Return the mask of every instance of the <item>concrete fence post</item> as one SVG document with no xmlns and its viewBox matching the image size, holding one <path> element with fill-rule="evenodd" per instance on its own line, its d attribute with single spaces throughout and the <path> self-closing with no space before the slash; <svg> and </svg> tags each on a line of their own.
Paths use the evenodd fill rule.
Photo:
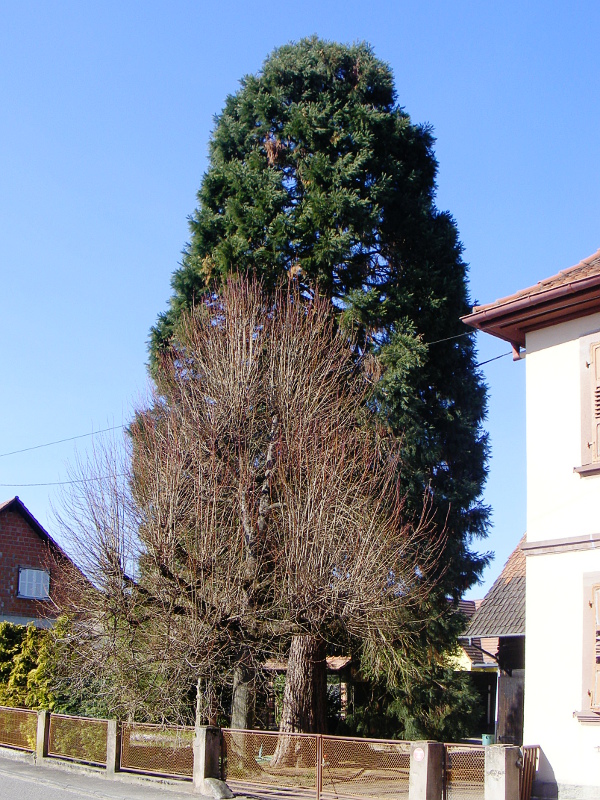
<svg viewBox="0 0 600 800">
<path fill-rule="evenodd" d="M 484 796 L 485 800 L 519 800 L 519 766 L 520 750 L 518 746 L 504 745 L 485 746 L 485 783 Z"/>
<path fill-rule="evenodd" d="M 39 710 L 37 713 L 37 724 L 36 743 L 35 760 L 36 764 L 41 763 L 43 759 L 48 756 L 48 748 L 50 721 L 50 712 L 46 710 Z"/>
<path fill-rule="evenodd" d="M 232 798 L 233 794 L 225 782 L 220 779 L 221 733 L 220 729 L 212 726 L 196 726 L 193 747 L 193 778 L 194 792 L 216 798 Z"/>
<path fill-rule="evenodd" d="M 121 745 L 121 737 L 122 727 L 120 721 L 116 720 L 108 720 L 107 731 L 107 754 L 106 769 L 107 777 L 114 777 L 116 773 L 120 771 Z"/>
<path fill-rule="evenodd" d="M 430 741 L 411 742 L 409 781 L 409 800 L 442 800 L 443 790 L 444 744 L 438 742 Z"/>
</svg>

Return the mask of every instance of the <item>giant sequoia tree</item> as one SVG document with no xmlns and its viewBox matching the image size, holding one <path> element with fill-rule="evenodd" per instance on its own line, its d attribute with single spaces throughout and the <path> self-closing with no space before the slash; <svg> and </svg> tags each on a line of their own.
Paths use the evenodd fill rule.
<svg viewBox="0 0 600 800">
<path fill-rule="evenodd" d="M 408 509 L 420 514 L 424 491 L 429 493 L 437 526 L 446 530 L 444 570 L 430 604 L 440 612 L 423 639 L 424 653 L 451 641 L 453 625 L 447 614 L 447 598 L 456 599 L 477 580 L 486 559 L 472 550 L 472 538 L 486 534 L 487 510 L 479 501 L 486 471 L 486 439 L 481 427 L 485 409 L 485 389 L 475 364 L 473 343 L 459 320 L 469 309 L 466 275 L 457 229 L 451 216 L 435 207 L 436 164 L 431 129 L 414 123 L 397 102 L 391 70 L 364 43 L 349 47 L 312 38 L 279 48 L 268 58 L 258 74 L 245 77 L 238 92 L 228 97 L 215 125 L 210 145 L 210 161 L 198 194 L 198 208 L 190 219 L 191 239 L 172 281 L 174 291 L 169 307 L 152 331 L 151 358 L 153 365 L 169 341 L 183 311 L 193 306 L 208 288 L 234 272 L 255 274 L 270 288 L 287 272 L 330 297 L 334 311 L 352 318 L 361 331 L 360 351 L 370 350 L 376 358 L 377 390 L 370 402 L 402 443 L 402 469 Z"/>
</svg>

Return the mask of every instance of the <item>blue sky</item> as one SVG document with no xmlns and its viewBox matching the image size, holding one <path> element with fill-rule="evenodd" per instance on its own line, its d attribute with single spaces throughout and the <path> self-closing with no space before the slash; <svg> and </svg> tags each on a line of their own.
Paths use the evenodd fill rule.
<svg viewBox="0 0 600 800">
<path fill-rule="evenodd" d="M 0 454 L 124 423 L 146 387 L 147 333 L 170 295 L 169 281 L 188 236 L 187 223 L 204 170 L 213 118 L 245 73 L 256 72 L 272 48 L 311 34 L 344 42 L 366 40 L 394 70 L 399 101 L 415 121 L 433 125 L 439 162 L 438 205 L 455 215 L 469 264 L 471 298 L 487 303 L 570 266 L 600 247 L 598 132 L 600 124 L 597 47 L 600 6 L 592 2 L 370 2 L 305 2 L 294 4 L 189 1 L 11 2 L 4 2 L 0 32 L 0 263 L 2 279 L 2 312 L 0 316 Z M 480 547 L 496 552 L 496 559 L 470 596 L 482 596 L 523 533 L 525 518 L 524 364 L 507 357 L 484 366 L 490 393 L 488 421 L 492 452 L 485 500 L 493 507 L 493 529 Z M 42 524 L 55 534 L 50 508 L 59 495 L 57 486 L 5 486 L 63 481 L 76 444 L 71 442 L 0 458 L 0 501 L 18 494 Z M 507 351 L 505 343 L 477 334 L 481 362 Z M 76 445 L 83 454 L 91 439 L 80 439 Z"/>
</svg>

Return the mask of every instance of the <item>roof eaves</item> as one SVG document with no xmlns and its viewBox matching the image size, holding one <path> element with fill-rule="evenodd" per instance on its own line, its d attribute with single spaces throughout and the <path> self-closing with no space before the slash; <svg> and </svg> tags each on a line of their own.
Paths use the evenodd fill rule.
<svg viewBox="0 0 600 800">
<path fill-rule="evenodd" d="M 471 313 L 461 318 L 464 323 L 477 329 L 485 331 L 509 342 L 514 346 L 525 346 L 525 333 L 562 321 L 600 310 L 600 251 L 584 261 L 584 262 L 536 285 L 488 304 L 474 307 Z M 593 274 L 585 274 L 581 277 L 568 278 L 594 259 L 599 263 Z M 564 280 L 556 283 L 562 275 Z"/>
</svg>

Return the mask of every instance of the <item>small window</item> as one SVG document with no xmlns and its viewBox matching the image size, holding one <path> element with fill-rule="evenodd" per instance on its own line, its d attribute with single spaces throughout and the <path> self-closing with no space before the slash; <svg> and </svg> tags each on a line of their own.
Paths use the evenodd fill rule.
<svg viewBox="0 0 600 800">
<path fill-rule="evenodd" d="M 19 574 L 18 597 L 37 599 L 48 599 L 49 595 L 49 583 L 50 577 L 48 571 L 37 569 L 29 569 L 19 568 Z"/>
</svg>

